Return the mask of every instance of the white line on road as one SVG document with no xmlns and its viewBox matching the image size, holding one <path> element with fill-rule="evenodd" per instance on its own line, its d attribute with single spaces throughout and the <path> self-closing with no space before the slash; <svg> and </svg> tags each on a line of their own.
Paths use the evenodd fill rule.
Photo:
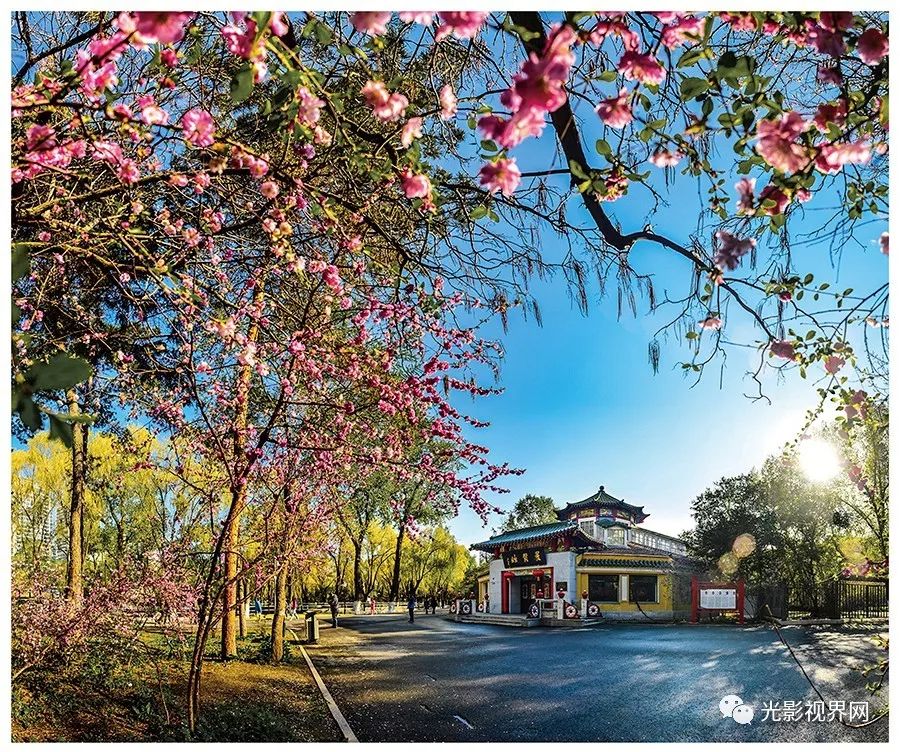
<svg viewBox="0 0 900 752">
<path fill-rule="evenodd" d="M 359 741 L 341 712 L 329 691 L 322 680 L 305 648 L 300 644 L 299 648 L 328 707 L 331 714 L 339 726 L 344 737 L 347 742 L 357 742 Z"/>
<path fill-rule="evenodd" d="M 474 730 L 474 726 L 470 724 L 467 720 L 458 715 L 454 715 L 453 717 L 465 726 L 470 729 Z"/>
</svg>

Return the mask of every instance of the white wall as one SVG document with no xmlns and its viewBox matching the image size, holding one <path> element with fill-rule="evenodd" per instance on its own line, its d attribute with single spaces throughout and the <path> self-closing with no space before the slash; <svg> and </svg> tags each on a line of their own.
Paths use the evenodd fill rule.
<svg viewBox="0 0 900 752">
<path fill-rule="evenodd" d="M 566 581 L 568 588 L 563 598 L 571 603 L 581 597 L 576 591 L 577 585 L 576 579 L 575 552 L 565 552 L 560 552 L 548 553 L 547 558 L 547 566 L 553 567 L 553 587 L 555 588 L 557 582 Z M 557 593 L 555 591 L 548 596 L 555 599 Z"/>
</svg>

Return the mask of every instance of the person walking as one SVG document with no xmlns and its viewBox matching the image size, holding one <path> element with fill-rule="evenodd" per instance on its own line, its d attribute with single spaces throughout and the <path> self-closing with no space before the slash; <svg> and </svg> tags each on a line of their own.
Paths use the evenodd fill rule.
<svg viewBox="0 0 900 752">
<path fill-rule="evenodd" d="M 416 606 L 416 599 L 414 594 L 411 594 L 408 601 L 407 607 L 409 614 L 409 622 L 412 623 L 414 622 L 414 613 Z"/>
<path fill-rule="evenodd" d="M 376 602 L 374 596 L 370 596 L 369 600 L 370 614 L 371 615 L 375 615 L 376 611 Z"/>
<path fill-rule="evenodd" d="M 263 611 L 261 602 L 259 598 L 260 597 L 256 597 L 254 601 L 254 610 L 258 619 L 262 617 Z"/>
<path fill-rule="evenodd" d="M 338 599 L 335 593 L 332 593 L 329 599 L 329 605 L 331 613 L 332 619 L 332 624 L 335 629 L 338 625 L 338 610 L 339 606 Z"/>
</svg>

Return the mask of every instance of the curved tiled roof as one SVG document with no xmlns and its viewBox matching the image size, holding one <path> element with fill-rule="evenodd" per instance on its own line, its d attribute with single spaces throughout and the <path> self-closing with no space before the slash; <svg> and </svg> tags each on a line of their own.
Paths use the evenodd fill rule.
<svg viewBox="0 0 900 752">
<path fill-rule="evenodd" d="M 469 547 L 476 550 L 490 551 L 504 544 L 516 543 L 555 537 L 561 534 L 567 534 L 572 536 L 588 546 L 596 543 L 582 533 L 578 527 L 577 523 L 574 519 L 557 522 L 510 531 L 498 534 L 483 542 L 473 544 Z"/>
<path fill-rule="evenodd" d="M 602 485 L 597 492 L 582 500 L 568 503 L 563 509 L 557 511 L 557 515 L 562 521 L 570 512 L 587 507 L 604 507 L 617 508 L 627 512 L 634 517 L 636 523 L 640 523 L 648 517 L 648 514 L 643 511 L 643 507 L 632 505 L 607 493 Z"/>
<path fill-rule="evenodd" d="M 641 568 L 646 568 L 665 569 L 670 568 L 671 562 L 666 559 L 643 559 L 637 558 L 633 559 L 617 558 L 583 558 L 578 567 L 590 567 Z"/>
</svg>

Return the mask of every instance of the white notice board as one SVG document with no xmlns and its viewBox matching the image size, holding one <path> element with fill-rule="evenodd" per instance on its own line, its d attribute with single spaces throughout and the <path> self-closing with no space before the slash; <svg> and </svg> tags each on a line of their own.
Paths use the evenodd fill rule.
<svg viewBox="0 0 900 752">
<path fill-rule="evenodd" d="M 700 608 L 713 609 L 736 609 L 736 589 L 700 589 Z"/>
</svg>

